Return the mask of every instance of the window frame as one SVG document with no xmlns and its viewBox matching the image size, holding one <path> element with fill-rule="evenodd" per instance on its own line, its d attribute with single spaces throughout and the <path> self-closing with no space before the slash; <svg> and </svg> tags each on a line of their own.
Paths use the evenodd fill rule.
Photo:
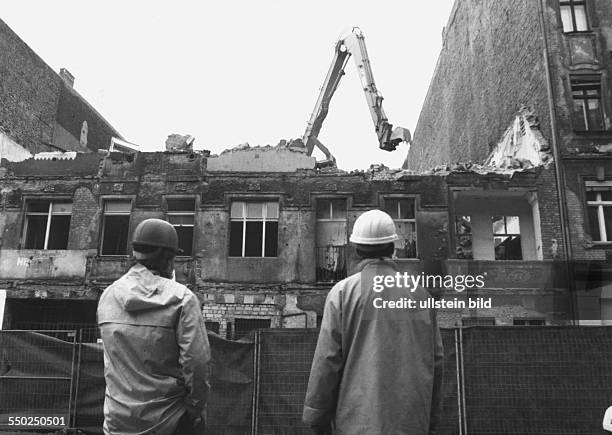
<svg viewBox="0 0 612 435">
<path fill-rule="evenodd" d="M 386 206 L 387 201 L 391 201 L 398 200 L 398 208 L 400 205 L 402 200 L 411 200 L 413 203 L 414 217 L 406 219 L 400 218 L 396 219 L 392 217 L 394 224 L 396 224 L 396 232 L 398 227 L 397 223 L 414 223 L 414 229 L 413 233 L 415 241 L 415 257 L 403 257 L 397 259 L 406 260 L 416 260 L 420 259 L 419 254 L 420 254 L 418 232 L 418 226 L 416 217 L 419 206 L 419 197 L 416 195 L 392 194 L 384 194 L 379 202 L 381 210 L 386 212 L 387 207 Z M 401 207 L 398 210 L 398 216 L 401 216 Z"/>
<path fill-rule="evenodd" d="M 190 258 L 194 256 L 194 243 L 196 231 L 196 217 L 198 206 L 198 197 L 193 195 L 185 196 L 184 195 L 178 196 L 171 196 L 169 195 L 164 197 L 165 208 L 166 216 L 167 221 L 174 227 L 181 226 L 188 226 L 192 227 L 192 252 L 189 254 L 185 254 L 181 253 L 176 256 Z M 194 204 L 193 211 L 170 211 L 169 208 L 168 201 L 172 201 L 174 200 L 193 200 Z M 171 216 L 193 216 L 193 223 L 185 225 L 184 224 L 178 225 L 173 224 L 170 220 Z"/>
<path fill-rule="evenodd" d="M 605 132 L 605 117 L 602 80 L 600 75 L 590 75 L 572 74 L 570 77 L 570 90 L 572 102 L 572 122 L 574 126 L 574 131 L 579 133 L 594 132 Z M 597 101 L 600 124 L 594 128 L 589 125 L 588 106 L 589 101 Z M 585 125 L 585 129 L 576 129 L 575 103 L 580 100 L 582 107 L 582 121 Z M 596 96 L 589 95 L 587 91 L 596 91 Z M 580 92 L 581 95 L 576 96 L 574 92 Z"/>
<path fill-rule="evenodd" d="M 587 0 L 559 0 L 559 9 L 562 32 L 566 34 L 575 33 L 582 33 L 591 32 L 590 21 L 588 15 Z M 586 29 L 584 30 L 577 30 L 576 13 L 576 6 L 583 6 L 584 8 L 585 23 Z M 564 26 L 563 20 L 562 9 L 566 5 L 569 9 L 571 17 L 572 29 L 567 31 Z"/>
<path fill-rule="evenodd" d="M 601 200 L 601 192 L 606 191 L 612 191 L 612 181 L 584 181 L 586 211 L 585 222 L 588 226 L 588 233 L 593 239 L 593 232 L 594 228 L 591 228 L 589 214 L 589 207 L 597 207 L 597 214 L 598 228 L 600 235 L 602 239 L 604 238 L 607 240 L 592 240 L 593 244 L 607 245 L 612 244 L 612 237 L 608 238 L 607 232 L 605 226 L 605 220 L 604 207 L 609 207 L 611 208 L 610 212 L 612 213 L 612 201 L 605 201 Z M 588 198 L 588 192 L 593 192 L 597 193 L 598 199 L 594 201 L 590 201 Z"/>
<path fill-rule="evenodd" d="M 278 258 L 280 244 L 278 243 L 281 207 L 281 202 L 279 198 L 259 198 L 232 198 L 229 202 L 229 220 L 228 257 L 233 258 Z M 262 238 L 261 255 L 257 256 L 246 256 L 246 222 L 262 222 Z M 266 222 L 277 222 L 277 229 L 276 233 L 277 243 L 276 256 L 265 256 L 266 244 Z M 241 255 L 235 256 L 230 254 L 231 248 L 231 222 L 242 222 Z M 247 218 L 247 203 L 259 203 L 266 206 L 262 208 L 262 216 L 261 220 L 253 218 Z M 267 203 L 276 203 L 278 216 L 274 219 L 267 219 L 268 208 Z M 242 218 L 237 218 L 232 217 L 232 209 L 234 203 L 242 203 Z"/>
<path fill-rule="evenodd" d="M 498 214 L 491 216 L 491 228 L 493 236 L 494 261 L 523 261 L 524 258 L 522 242 L 522 237 L 520 219 L 519 215 Z M 495 251 L 496 247 L 495 243 L 495 239 L 499 237 L 514 237 L 518 236 L 521 248 L 521 258 L 519 259 L 496 258 L 497 255 Z M 518 221 L 519 229 L 519 233 L 512 233 L 508 232 L 508 228 L 507 219 L 510 217 L 516 217 Z M 493 226 L 495 217 L 502 217 L 504 224 L 504 233 L 495 233 Z"/>
<path fill-rule="evenodd" d="M 51 227 L 52 215 L 70 216 L 70 220 L 68 237 L 66 249 L 57 249 L 60 250 L 68 250 L 68 245 L 70 237 L 70 229 L 72 224 L 73 206 L 72 198 L 66 197 L 37 197 L 25 197 L 23 204 L 24 217 L 23 222 L 23 229 L 21 239 L 21 249 L 49 250 L 48 247 L 49 238 Z M 26 248 L 29 222 L 28 216 L 47 216 L 47 219 L 45 231 L 45 238 L 43 248 Z M 48 212 L 28 212 L 28 205 L 36 202 L 49 202 Z M 58 204 L 65 203 L 70 204 L 70 213 L 53 213 L 53 203 Z"/>
<path fill-rule="evenodd" d="M 101 204 L 101 221 L 100 236 L 98 250 L 99 255 L 105 257 L 128 257 L 130 252 L 129 248 L 130 244 L 130 230 L 135 197 L 133 196 L 104 196 L 100 198 Z M 103 250 L 104 236 L 106 228 L 106 214 L 105 206 L 107 202 L 129 202 L 130 204 L 130 211 L 127 213 L 107 213 L 111 215 L 125 215 L 129 216 L 128 227 L 128 232 L 126 246 L 126 253 L 122 254 L 103 254 Z"/>
</svg>

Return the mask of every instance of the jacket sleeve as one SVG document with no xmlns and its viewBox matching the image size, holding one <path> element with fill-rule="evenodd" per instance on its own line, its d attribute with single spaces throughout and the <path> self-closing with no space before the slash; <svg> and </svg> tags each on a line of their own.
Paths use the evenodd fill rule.
<svg viewBox="0 0 612 435">
<path fill-rule="evenodd" d="M 436 311 L 432 310 L 434 333 L 434 373 L 432 399 L 430 415 L 430 424 L 429 435 L 436 435 L 436 430 L 441 420 L 443 411 L 443 385 L 444 363 L 444 350 L 440 330 L 437 323 L 437 318 Z"/>
<path fill-rule="evenodd" d="M 343 367 L 342 342 L 342 317 L 341 294 L 337 285 L 330 292 L 326 300 L 322 322 L 309 379 L 303 414 L 303 422 L 314 427 L 328 427 L 335 413 L 337 398 Z"/>
<path fill-rule="evenodd" d="M 176 330 L 177 341 L 179 348 L 179 362 L 184 379 L 187 392 L 185 401 L 188 411 L 192 417 L 199 416 L 205 408 L 209 387 L 209 365 L 211 357 L 210 348 L 203 318 L 197 297 L 190 290 L 185 296 L 185 301 L 181 311 Z"/>
</svg>

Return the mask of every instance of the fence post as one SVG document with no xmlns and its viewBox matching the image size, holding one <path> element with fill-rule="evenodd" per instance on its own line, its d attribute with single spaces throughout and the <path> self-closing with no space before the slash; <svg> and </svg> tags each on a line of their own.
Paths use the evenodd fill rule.
<svg viewBox="0 0 612 435">
<path fill-rule="evenodd" d="M 76 359 L 77 364 L 76 366 L 76 370 L 73 370 L 72 377 L 74 380 L 74 385 L 73 389 L 74 393 L 73 402 L 73 410 L 74 416 L 72 426 L 76 428 L 77 420 L 78 393 L 79 389 L 80 379 L 80 368 L 82 357 L 83 329 L 78 329 L 78 341 L 76 344 L 77 348 Z M 74 363 L 73 366 L 74 369 Z"/>
<path fill-rule="evenodd" d="M 72 360 L 70 382 L 69 404 L 68 407 L 68 422 L 70 428 L 74 428 L 75 420 L 74 404 L 75 374 L 75 364 L 77 356 L 77 337 L 78 331 L 74 330 L 72 333 L 73 337 L 72 356 Z"/>
<path fill-rule="evenodd" d="M 460 363 L 459 339 L 459 333 L 460 327 L 454 330 L 455 345 L 456 367 L 457 389 L 458 422 L 459 430 L 459 435 L 463 435 L 463 424 L 462 411 L 461 388 Z"/>
<path fill-rule="evenodd" d="M 461 410 L 460 414 L 462 433 L 466 435 L 468 434 L 467 425 L 467 412 L 466 408 L 465 387 L 464 361 L 463 338 L 463 328 L 459 326 L 458 331 L 458 342 L 459 354 L 458 374 L 460 370 L 460 385 L 459 389 L 460 393 L 460 399 Z"/>
<path fill-rule="evenodd" d="M 260 373 L 260 354 L 261 330 L 257 329 L 255 332 L 253 359 L 253 393 L 252 404 L 251 435 L 257 435 L 258 429 L 258 409 L 259 395 Z"/>
</svg>

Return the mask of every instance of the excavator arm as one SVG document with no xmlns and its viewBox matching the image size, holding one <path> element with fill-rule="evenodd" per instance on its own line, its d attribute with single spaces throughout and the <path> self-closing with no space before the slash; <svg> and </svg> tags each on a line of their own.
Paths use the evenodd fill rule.
<svg viewBox="0 0 612 435">
<path fill-rule="evenodd" d="M 311 155 L 315 147 L 319 148 L 325 155 L 325 161 L 318 162 L 318 166 L 326 166 L 335 165 L 335 159 L 324 145 L 318 140 L 318 136 L 329 109 L 329 105 L 343 75 L 348 60 L 352 55 L 358 70 L 361 82 L 375 127 L 379 143 L 379 147 L 387 151 L 393 151 L 402 141 L 410 142 L 410 133 L 407 129 L 400 127 L 395 128 L 389 123 L 382 106 L 383 97 L 376 88 L 363 34 L 359 28 L 354 27 L 351 33 L 336 43 L 333 60 L 322 87 L 302 140 L 307 149 L 308 155 Z"/>
</svg>

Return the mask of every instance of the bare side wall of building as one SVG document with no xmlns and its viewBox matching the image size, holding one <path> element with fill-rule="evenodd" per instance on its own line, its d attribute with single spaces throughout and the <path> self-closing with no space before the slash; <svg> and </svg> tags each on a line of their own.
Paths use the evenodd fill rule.
<svg viewBox="0 0 612 435">
<path fill-rule="evenodd" d="M 443 35 L 443 47 L 415 131 L 413 141 L 404 167 L 414 170 L 426 170 L 439 165 L 471 160 L 482 161 L 497 142 L 519 108 L 524 105 L 530 106 L 541 120 L 544 137 L 550 137 L 542 39 L 536 0 L 499 1 L 461 0 L 456 2 Z"/>
</svg>

